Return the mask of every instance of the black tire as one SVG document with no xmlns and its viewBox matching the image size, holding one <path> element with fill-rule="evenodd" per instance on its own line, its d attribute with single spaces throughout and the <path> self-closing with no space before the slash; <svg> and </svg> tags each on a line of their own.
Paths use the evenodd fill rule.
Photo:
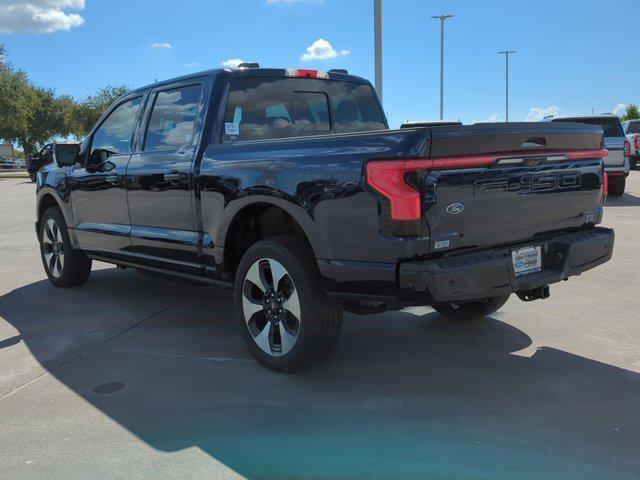
<svg viewBox="0 0 640 480">
<path fill-rule="evenodd" d="M 630 168 L 633 170 L 638 168 L 638 156 L 634 156 L 630 157 Z"/>
<path fill-rule="evenodd" d="M 626 184 L 626 178 L 623 176 L 618 176 L 614 177 L 609 177 L 608 182 L 608 192 L 609 196 L 614 197 L 619 197 L 623 195 L 625 190 Z"/>
<path fill-rule="evenodd" d="M 472 301 L 458 304 L 457 309 L 452 305 L 437 305 L 432 307 L 440 314 L 450 319 L 459 320 L 469 320 L 480 319 L 492 314 L 499 310 L 506 303 L 510 296 L 510 294 L 477 301 Z"/>
<path fill-rule="evenodd" d="M 343 314 L 341 304 L 328 298 L 322 285 L 320 275 L 313 254 L 304 242 L 294 237 L 282 236 L 261 240 L 250 247 L 243 256 L 237 269 L 234 290 L 236 314 L 246 345 L 257 360 L 266 367 L 277 372 L 298 372 L 303 371 L 323 361 L 335 348 L 341 330 Z M 284 267 L 284 272 L 274 289 L 276 300 L 268 300 L 270 290 L 269 279 L 274 279 L 273 266 Z M 295 309 L 288 304 L 296 293 Z M 256 278 L 255 272 L 259 273 L 259 280 L 254 283 L 248 278 Z M 245 315 L 245 305 L 249 305 L 249 314 Z M 297 311 L 299 318 L 290 312 Z M 284 297 L 288 298 L 282 303 Z"/>
<path fill-rule="evenodd" d="M 63 215 L 57 207 L 47 209 L 40 220 L 39 229 L 39 237 L 41 257 L 46 274 L 53 285 L 64 288 L 82 285 L 87 281 L 91 272 L 92 261 L 85 256 L 83 252 L 73 249 Z"/>
<path fill-rule="evenodd" d="M 29 173 L 29 177 L 31 181 L 31 182 L 35 183 L 37 179 L 37 174 L 35 173 Z"/>
</svg>

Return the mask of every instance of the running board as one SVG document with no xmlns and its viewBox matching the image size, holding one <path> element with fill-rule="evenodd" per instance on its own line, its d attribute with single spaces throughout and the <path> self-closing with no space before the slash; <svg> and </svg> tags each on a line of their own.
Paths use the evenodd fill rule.
<svg viewBox="0 0 640 480">
<path fill-rule="evenodd" d="M 233 288 L 233 283 L 221 280 L 217 280 L 197 275 L 195 275 L 164 269 L 143 264 L 121 260 L 88 253 L 84 254 L 91 259 L 115 265 L 119 267 L 125 267 L 148 271 L 164 275 L 186 279 L 213 285 L 216 286 L 227 289 Z"/>
</svg>

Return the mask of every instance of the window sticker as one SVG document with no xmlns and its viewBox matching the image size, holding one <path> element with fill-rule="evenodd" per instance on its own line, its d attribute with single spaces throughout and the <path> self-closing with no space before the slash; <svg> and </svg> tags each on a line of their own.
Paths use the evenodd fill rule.
<svg viewBox="0 0 640 480">
<path fill-rule="evenodd" d="M 227 135 L 231 135 L 235 136 L 239 135 L 239 125 L 236 123 L 226 122 L 225 125 L 225 134 Z"/>
</svg>

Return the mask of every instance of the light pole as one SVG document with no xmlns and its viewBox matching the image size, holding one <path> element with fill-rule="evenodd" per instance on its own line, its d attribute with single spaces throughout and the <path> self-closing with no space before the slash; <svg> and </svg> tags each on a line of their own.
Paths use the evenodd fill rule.
<svg viewBox="0 0 640 480">
<path fill-rule="evenodd" d="M 431 19 L 439 19 L 441 22 L 441 50 L 440 73 L 440 120 L 443 120 L 443 95 L 444 85 L 443 81 L 444 71 L 444 24 L 446 19 L 454 17 L 451 15 L 440 15 L 438 16 L 432 16 Z"/>
<path fill-rule="evenodd" d="M 516 52 L 515 50 L 511 51 L 512 50 L 499 51 L 498 54 L 504 54 L 506 61 L 506 115 L 505 113 L 506 122 L 509 122 L 509 55 Z"/>
<path fill-rule="evenodd" d="M 375 88 L 381 103 L 383 102 L 382 67 L 382 11 L 381 4 L 382 0 L 374 0 L 374 46 L 375 68 Z"/>
</svg>

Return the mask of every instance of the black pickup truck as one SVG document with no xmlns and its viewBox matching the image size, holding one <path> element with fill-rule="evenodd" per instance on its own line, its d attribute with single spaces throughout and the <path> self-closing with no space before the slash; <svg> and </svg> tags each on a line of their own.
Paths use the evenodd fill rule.
<svg viewBox="0 0 640 480">
<path fill-rule="evenodd" d="M 549 285 L 579 274 L 611 259 L 615 232 L 600 226 L 605 198 L 603 133 L 601 127 L 568 123 L 525 123 L 457 125 L 390 130 L 370 82 L 342 71 L 266 69 L 251 65 L 199 73 L 139 88 L 120 98 L 102 117 L 82 145 L 55 144 L 54 162 L 38 171 L 36 228 L 46 273 L 53 284 L 60 287 L 79 286 L 88 280 L 93 260 L 234 289 L 238 321 L 249 349 L 262 364 L 277 371 L 299 371 L 325 358 L 337 344 L 344 310 L 365 315 L 412 305 L 430 305 L 443 315 L 455 319 L 480 318 L 498 310 L 514 292 L 524 301 L 548 297 Z"/>
</svg>

